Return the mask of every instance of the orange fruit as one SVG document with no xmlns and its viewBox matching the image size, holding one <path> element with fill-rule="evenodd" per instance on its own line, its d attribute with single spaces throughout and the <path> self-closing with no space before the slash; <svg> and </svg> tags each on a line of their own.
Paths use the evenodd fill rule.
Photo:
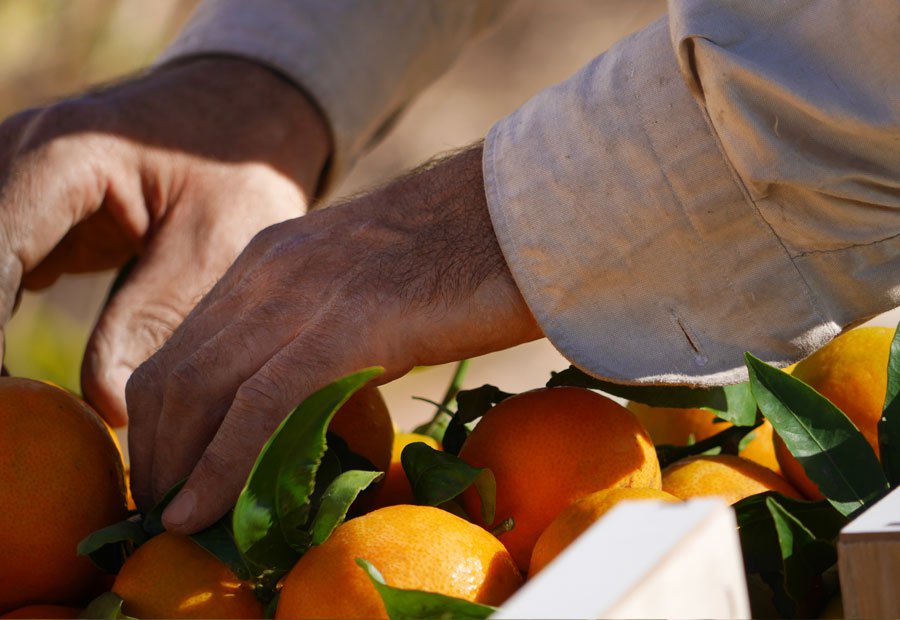
<svg viewBox="0 0 900 620">
<path fill-rule="evenodd" d="M 249 583 L 239 580 L 225 564 L 188 537 L 184 537 L 163 533 L 142 544 L 124 563 L 111 588 L 124 602 L 122 609 L 126 614 L 140 618 L 263 618 L 263 609 Z"/>
<path fill-rule="evenodd" d="M 350 520 L 339 526 L 323 544 L 308 551 L 291 570 L 284 580 L 275 618 L 388 618 L 381 599 L 364 570 L 354 562 L 358 558 L 368 560 L 379 570 L 388 585 L 408 589 L 419 589 L 490 605 L 501 605 L 521 584 L 522 578 L 509 554 L 499 541 L 483 529 L 443 510 L 434 507 L 401 505 L 383 508 Z"/>
<path fill-rule="evenodd" d="M 635 402 L 628 402 L 627 407 L 641 422 L 646 428 L 654 443 L 658 445 L 666 444 L 679 446 L 701 441 L 730 427 L 732 424 L 722 421 L 717 421 L 714 413 L 705 409 L 690 409 L 653 407 Z"/>
<path fill-rule="evenodd" d="M 763 424 L 751 431 L 751 438 L 749 441 L 739 453 L 740 456 L 764 466 L 779 474 L 782 474 L 780 465 L 775 454 L 774 435 L 774 430 L 771 424 L 768 420 L 764 420 Z"/>
<path fill-rule="evenodd" d="M 373 386 L 356 392 L 337 412 L 330 423 L 328 430 L 344 440 L 351 451 L 365 458 L 380 471 L 387 472 L 391 462 L 394 432 L 393 424 L 385 402 L 379 390 Z"/>
<path fill-rule="evenodd" d="M 646 488 L 616 488 L 593 493 L 575 502 L 564 510 L 544 531 L 538 539 L 533 551 L 528 575 L 532 577 L 539 572 L 594 523 L 622 501 L 635 501 L 654 500 L 668 502 L 679 502 L 678 498 L 661 490 Z"/>
<path fill-rule="evenodd" d="M 394 438 L 391 462 L 382 485 L 377 491 L 373 501 L 375 508 L 403 504 L 414 504 L 415 502 L 410 484 L 401 463 L 401 455 L 403 450 L 407 445 L 418 442 L 422 442 L 434 449 L 441 450 L 440 442 L 429 436 L 416 433 L 396 433 Z"/>
<path fill-rule="evenodd" d="M 731 423 L 723 421 L 716 421 L 716 415 L 709 410 L 698 408 L 689 409 L 654 407 L 630 401 L 627 406 L 645 426 L 656 445 L 664 444 L 682 446 L 701 441 L 731 427 Z M 780 468 L 775 455 L 772 434 L 774 430 L 768 421 L 764 420 L 762 425 L 752 431 L 752 436 L 741 452 L 741 456 L 765 466 L 780 474 Z"/>
<path fill-rule="evenodd" d="M 561 387 L 529 391 L 502 401 L 486 414 L 468 437 L 459 456 L 470 465 L 489 468 L 496 478 L 496 522 L 513 517 L 516 527 L 499 536 L 521 569 L 526 571 L 536 539 L 559 513 L 574 501 L 599 490 L 629 486 L 660 488 L 660 469 L 652 442 L 646 430 L 630 411 L 608 398 L 583 388 Z M 481 521 L 481 499 L 471 486 L 461 497 L 465 510 L 476 520 Z"/>
<path fill-rule="evenodd" d="M 126 515 L 122 460 L 100 416 L 75 395 L 43 382 L 20 378 L 2 377 L 0 383 L 0 533 L 0 612 L 34 603 L 81 603 L 101 574 L 87 558 L 77 556 L 76 547 L 83 538 L 94 531 L 123 519 Z"/>
<path fill-rule="evenodd" d="M 882 411 L 886 394 L 888 357 L 895 329 L 886 327 L 861 327 L 841 334 L 815 353 L 798 363 L 792 374 L 812 387 L 841 409 L 858 428 L 875 451 L 879 452 L 877 427 Z M 801 464 L 790 454 L 782 440 L 775 436 L 775 453 L 784 474 L 808 499 L 816 500 L 824 498 L 817 486 L 807 476 Z"/>
<path fill-rule="evenodd" d="M 76 619 L 80 613 L 79 609 L 71 607 L 44 604 L 42 605 L 32 605 L 20 608 L 5 614 L 0 615 L 0 619 Z"/>
<path fill-rule="evenodd" d="M 752 495 L 772 490 L 789 497 L 800 499 L 800 494 L 783 478 L 771 470 L 759 464 L 737 456 L 728 455 L 690 457 L 677 461 L 664 470 L 662 476 L 662 489 L 678 498 L 687 499 L 692 497 L 713 496 L 723 497 L 730 505 Z"/>
</svg>

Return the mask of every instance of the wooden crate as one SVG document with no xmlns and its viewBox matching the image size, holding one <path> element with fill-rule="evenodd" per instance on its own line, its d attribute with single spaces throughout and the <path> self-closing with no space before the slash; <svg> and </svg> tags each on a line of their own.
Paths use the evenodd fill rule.
<svg viewBox="0 0 900 620">
<path fill-rule="evenodd" d="M 838 545 L 839 569 L 845 617 L 849 619 L 866 618 L 877 619 L 900 618 L 900 488 L 897 488 L 875 505 L 846 526 L 840 534 Z"/>
<path fill-rule="evenodd" d="M 723 500 L 703 498 L 680 503 L 643 502 L 624 502 L 595 524 L 553 562 L 531 580 L 491 617 L 497 619 L 530 618 L 750 618 L 750 612 L 740 547 L 734 513 Z"/>
</svg>

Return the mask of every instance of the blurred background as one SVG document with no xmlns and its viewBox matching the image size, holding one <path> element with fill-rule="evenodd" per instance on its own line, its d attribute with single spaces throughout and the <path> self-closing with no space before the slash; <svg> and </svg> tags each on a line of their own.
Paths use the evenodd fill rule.
<svg viewBox="0 0 900 620">
<path fill-rule="evenodd" d="M 564 2 L 519 1 L 496 28 L 471 45 L 454 67 L 412 105 L 390 136 L 362 160 L 337 191 L 339 197 L 387 179 L 441 151 L 458 148 L 483 137 L 492 124 L 546 86 L 561 81 L 620 38 L 664 14 L 663 0 L 568 0 Z M 0 117 L 76 92 L 91 84 L 117 79 L 151 63 L 189 16 L 198 0 L 0 0 Z M 48 290 L 35 294 L 26 293 L 8 331 L 7 364 L 13 374 L 49 380 L 79 392 L 79 371 L 84 345 L 110 285 L 113 273 L 64 278 Z M 489 382 L 507 391 L 519 391 L 543 385 L 551 371 L 567 367 L 567 363 L 545 340 L 474 360 L 463 386 L 474 387 Z M 416 395 L 439 401 L 454 370 L 449 366 L 419 370 L 383 388 L 399 427 L 407 429 L 431 416 L 435 408 L 411 398 Z M 884 324 L 896 324 L 894 316 L 877 319 Z"/>
</svg>

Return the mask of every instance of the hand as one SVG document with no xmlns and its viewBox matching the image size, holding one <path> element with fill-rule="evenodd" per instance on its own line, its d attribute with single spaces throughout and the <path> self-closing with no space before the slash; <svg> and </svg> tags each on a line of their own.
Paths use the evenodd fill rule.
<svg viewBox="0 0 900 620">
<path fill-rule="evenodd" d="M 301 91 L 267 69 L 245 60 L 209 57 L 161 68 L 133 80 L 42 108 L 25 111 L 0 124 L 0 330 L 11 315 L 20 284 L 34 289 L 47 286 L 63 273 L 116 268 L 136 253 L 139 259 L 123 287 L 104 310 L 87 347 L 82 372 L 83 393 L 112 425 L 125 424 L 124 387 L 133 369 L 151 355 L 223 273 L 255 233 L 269 225 L 304 213 L 330 149 L 326 124 Z"/>
<path fill-rule="evenodd" d="M 381 382 L 400 376 L 415 365 L 441 363 L 504 348 L 541 336 L 512 278 L 496 241 L 486 207 L 479 146 L 366 196 L 270 227 L 257 235 L 214 289 L 202 300 L 162 349 L 134 372 L 126 391 L 131 424 L 132 489 L 139 504 L 149 505 L 175 483 L 190 474 L 188 482 L 163 515 L 167 529 L 181 533 L 194 532 L 214 522 L 233 505 L 262 446 L 286 414 L 312 392 L 344 374 L 376 364 L 387 368 Z"/>
</svg>

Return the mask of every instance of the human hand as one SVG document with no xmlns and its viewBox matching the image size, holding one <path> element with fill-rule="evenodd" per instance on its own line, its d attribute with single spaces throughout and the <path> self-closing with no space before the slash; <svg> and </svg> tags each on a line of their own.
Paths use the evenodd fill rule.
<svg viewBox="0 0 900 620">
<path fill-rule="evenodd" d="M 304 213 L 330 149 L 325 122 L 299 89 L 265 68 L 244 60 L 208 57 L 161 68 L 130 81 L 16 115 L 0 125 L 0 331 L 10 317 L 21 285 L 35 289 L 49 285 L 61 274 L 114 268 L 135 254 L 140 258 L 123 286 L 102 312 L 87 348 L 81 373 L 84 394 L 113 426 L 126 423 L 124 385 L 135 367 L 149 357 L 226 270 L 253 235 L 266 226 Z"/>
<path fill-rule="evenodd" d="M 213 523 L 234 503 L 260 449 L 286 414 L 309 394 L 342 375 L 375 364 L 387 368 L 381 382 L 398 377 L 416 365 L 440 363 L 497 350 L 539 337 L 539 330 L 512 279 L 494 235 L 485 201 L 480 148 L 471 149 L 365 196 L 268 228 L 256 236 L 213 290 L 202 300 L 159 352 L 138 368 L 127 385 L 133 491 L 138 504 L 150 505 L 181 479 L 190 478 L 162 516 L 168 530 L 186 534 Z"/>
</svg>

